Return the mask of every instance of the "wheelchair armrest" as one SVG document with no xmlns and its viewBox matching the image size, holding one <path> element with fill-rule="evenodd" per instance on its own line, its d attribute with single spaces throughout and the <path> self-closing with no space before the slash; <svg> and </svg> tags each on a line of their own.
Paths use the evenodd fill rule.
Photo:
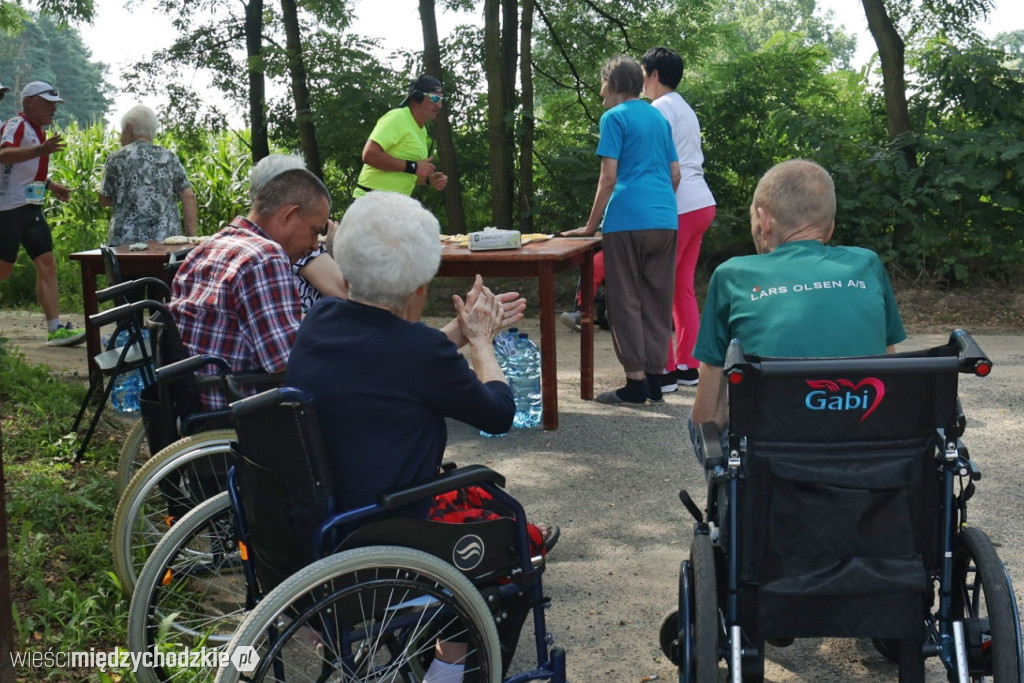
<svg viewBox="0 0 1024 683">
<path fill-rule="evenodd" d="M 195 356 L 158 368 L 156 372 L 157 380 L 161 382 L 167 382 L 186 374 L 194 373 L 198 369 L 207 365 L 214 365 L 224 372 L 230 371 L 227 361 L 217 356 L 205 354 Z"/>
<path fill-rule="evenodd" d="M 468 486 L 485 483 L 489 483 L 504 488 L 506 481 L 504 476 L 483 465 L 470 465 L 441 475 L 429 481 L 398 491 L 381 493 L 378 497 L 378 504 L 385 509 L 400 507 L 450 491 Z"/>
<path fill-rule="evenodd" d="M 706 471 L 712 471 L 717 467 L 725 465 L 725 455 L 721 449 L 720 431 L 714 422 L 704 422 L 697 426 L 698 447 L 700 451 L 699 455 L 703 454 L 703 465 Z"/>
<path fill-rule="evenodd" d="M 284 373 L 268 373 L 259 371 L 240 373 L 229 373 L 222 372 L 219 379 L 230 398 L 234 400 L 245 398 L 247 393 L 242 388 L 248 386 L 262 391 L 282 387 L 284 379 Z"/>
<path fill-rule="evenodd" d="M 203 431 L 215 429 L 226 429 L 232 427 L 229 410 L 217 410 L 214 411 L 194 413 L 181 419 L 179 429 L 182 436 L 188 436 Z"/>
<path fill-rule="evenodd" d="M 167 285 L 163 280 L 153 277 L 144 277 L 119 283 L 103 289 L 97 290 L 95 295 L 98 302 L 104 302 L 122 295 L 127 295 L 128 293 L 154 287 L 165 297 L 169 296 L 169 289 Z"/>
</svg>

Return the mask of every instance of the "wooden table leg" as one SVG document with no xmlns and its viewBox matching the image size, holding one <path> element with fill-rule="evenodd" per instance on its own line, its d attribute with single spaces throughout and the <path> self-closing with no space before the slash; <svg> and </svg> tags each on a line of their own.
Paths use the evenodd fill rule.
<svg viewBox="0 0 1024 683">
<path fill-rule="evenodd" d="M 541 263 L 538 271 L 539 289 L 541 358 L 542 420 L 544 430 L 554 430 L 558 429 L 557 380 L 557 358 L 555 334 L 555 302 L 554 269 L 552 263 Z"/>
<path fill-rule="evenodd" d="M 101 350 L 100 330 L 88 322 L 89 317 L 99 312 L 96 296 L 97 284 L 97 273 L 90 262 L 84 260 L 80 262 L 81 270 L 83 305 L 85 319 L 87 357 L 90 376 L 99 371 L 94 361 L 95 357 Z"/>
<path fill-rule="evenodd" d="M 594 250 L 587 252 L 580 267 L 581 319 L 581 368 L 581 399 L 590 401 L 594 396 L 594 293 L 593 278 L 593 264 Z"/>
</svg>

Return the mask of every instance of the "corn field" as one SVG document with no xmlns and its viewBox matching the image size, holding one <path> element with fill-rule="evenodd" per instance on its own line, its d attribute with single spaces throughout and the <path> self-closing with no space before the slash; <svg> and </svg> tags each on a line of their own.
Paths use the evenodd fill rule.
<svg viewBox="0 0 1024 683">
<path fill-rule="evenodd" d="M 80 272 L 78 263 L 66 258 L 72 253 L 97 247 L 106 241 L 111 210 L 100 206 L 98 199 L 106 158 L 120 147 L 119 134 L 101 124 L 84 127 L 74 124 L 54 131 L 64 137 L 66 148 L 50 158 L 50 178 L 71 188 L 71 199 L 63 205 L 49 194 L 44 210 L 53 235 L 55 257 L 57 262 L 62 311 L 81 310 Z M 188 144 L 179 144 L 173 133 L 161 133 L 154 142 L 178 153 L 196 193 L 198 202 L 198 234 L 203 235 L 213 234 L 226 222 L 248 210 L 247 190 L 251 159 L 246 133 L 227 131 L 220 133 L 209 133 L 197 146 L 192 135 Z M 13 275 L 0 285 L 0 306 L 8 308 L 36 308 L 35 273 L 28 255 L 22 249 Z"/>
</svg>

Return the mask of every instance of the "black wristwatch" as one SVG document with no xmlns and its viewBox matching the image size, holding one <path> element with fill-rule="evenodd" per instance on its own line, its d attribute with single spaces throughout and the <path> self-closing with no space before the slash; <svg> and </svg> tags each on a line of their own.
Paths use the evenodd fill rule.
<svg viewBox="0 0 1024 683">
<path fill-rule="evenodd" d="M 409 174 L 413 174 L 415 175 L 417 171 L 418 163 L 414 161 L 408 161 L 408 160 L 404 163 L 406 164 L 404 172 Z"/>
</svg>

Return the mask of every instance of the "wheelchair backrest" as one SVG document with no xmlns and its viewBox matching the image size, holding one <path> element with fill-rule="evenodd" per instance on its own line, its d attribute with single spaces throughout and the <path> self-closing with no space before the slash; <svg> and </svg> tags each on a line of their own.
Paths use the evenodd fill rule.
<svg viewBox="0 0 1024 683">
<path fill-rule="evenodd" d="M 751 357 L 727 370 L 729 385 L 730 421 L 734 431 L 755 441 L 836 444 L 855 442 L 885 442 L 930 435 L 955 423 L 959 360 L 948 346 L 919 353 L 844 359 L 775 359 Z"/>
<path fill-rule="evenodd" d="M 231 416 L 238 438 L 233 447 L 235 458 L 235 479 L 242 508 L 249 551 L 262 592 L 267 592 L 290 575 L 314 560 L 313 539 L 316 529 L 333 511 L 332 497 L 334 488 L 316 415 L 311 400 L 300 391 L 292 388 L 277 388 L 231 403 Z"/>
<path fill-rule="evenodd" d="M 198 386 L 192 373 L 171 380 L 153 384 L 144 389 L 140 402 L 150 450 L 154 453 L 178 439 L 180 435 L 179 419 L 201 412 Z M 162 368 L 192 356 L 184 345 L 169 310 L 162 306 L 151 314 L 146 323 L 152 345 L 156 368 Z M 227 426 L 227 420 L 222 418 L 222 424 L 216 426 Z"/>
<path fill-rule="evenodd" d="M 783 359 L 746 356 L 735 341 L 726 362 L 730 412 L 730 450 L 741 456 L 743 477 L 736 509 L 741 581 L 759 587 L 759 619 L 769 635 L 897 636 L 920 628 L 921 602 L 928 572 L 936 569 L 940 563 L 942 496 L 939 462 L 950 442 L 955 446 L 960 431 L 957 396 L 958 374 L 971 366 L 952 339 L 950 344 L 923 351 L 862 358 L 824 359 Z M 888 605 L 888 615 L 879 626 L 873 605 Z M 838 624 L 823 615 L 842 615 Z"/>
</svg>

